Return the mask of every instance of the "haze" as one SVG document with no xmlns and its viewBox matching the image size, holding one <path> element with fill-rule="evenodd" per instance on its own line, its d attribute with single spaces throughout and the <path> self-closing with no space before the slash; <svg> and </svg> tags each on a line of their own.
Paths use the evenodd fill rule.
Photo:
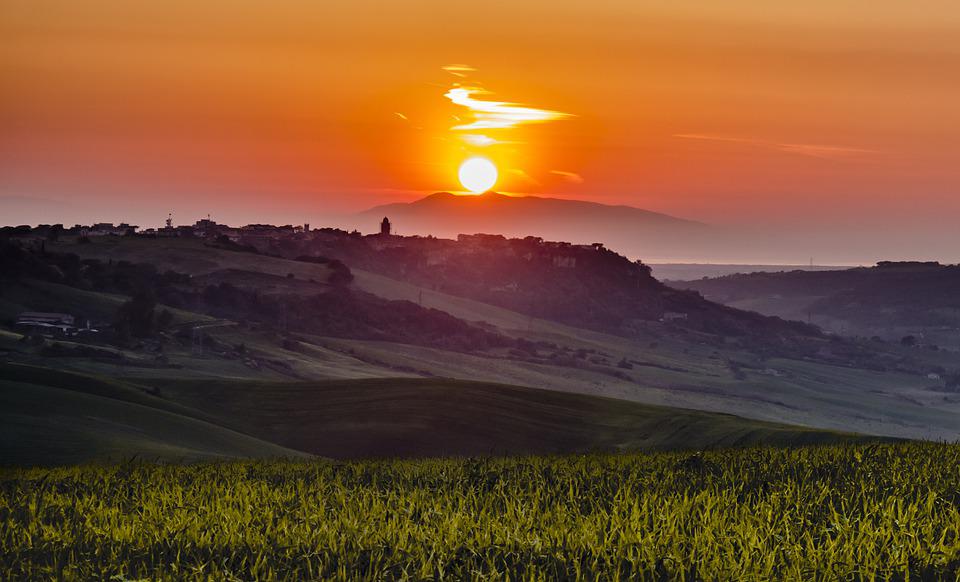
<svg viewBox="0 0 960 582">
<path fill-rule="evenodd" d="M 457 166 L 483 138 L 457 139 L 451 130 L 463 108 L 444 96 L 458 82 L 485 88 L 491 94 L 473 97 L 531 106 L 559 114 L 555 121 L 518 127 L 497 146 L 498 191 L 624 204 L 720 226 L 751 229 L 770 245 L 763 260 L 804 261 L 809 250 L 822 263 L 901 258 L 960 260 L 955 218 L 960 209 L 958 155 L 960 148 L 960 10 L 955 2 L 818 2 L 790 4 L 753 1 L 664 3 L 613 1 L 583 3 L 483 2 L 469 8 L 450 2 L 231 2 L 7 1 L 1 10 L 0 209 L 5 224 L 114 220 L 157 226 L 171 210 L 182 223 L 210 214 L 221 222 L 310 222 L 318 225 L 383 203 L 414 200 L 432 192 L 459 189 Z"/>
</svg>

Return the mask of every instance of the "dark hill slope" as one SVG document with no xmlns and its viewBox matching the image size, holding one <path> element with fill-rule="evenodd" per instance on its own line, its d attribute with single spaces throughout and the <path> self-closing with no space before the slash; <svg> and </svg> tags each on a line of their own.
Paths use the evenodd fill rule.
<svg viewBox="0 0 960 582">
<path fill-rule="evenodd" d="M 651 322 L 670 321 L 672 326 L 713 335 L 740 338 L 771 347 L 819 338 L 820 332 L 814 327 L 737 310 L 706 300 L 695 292 L 671 288 L 656 280 L 647 265 L 628 258 L 601 245 L 576 245 L 530 237 L 508 239 L 501 235 L 468 235 L 456 240 L 418 237 L 380 236 L 359 237 L 340 233 L 305 243 L 292 251 L 335 257 L 350 265 L 451 295 L 465 297 L 535 317 L 629 337 L 639 328 Z"/>
<path fill-rule="evenodd" d="M 933 263 L 900 262 L 896 263 L 880 263 L 875 267 L 823 272 L 796 271 L 772 273 L 754 273 L 675 283 L 679 287 L 700 292 L 710 299 L 733 306 L 751 309 L 770 315 L 809 319 L 833 331 L 864 335 L 877 335 L 899 340 L 902 335 L 925 332 L 960 345 L 960 314 L 960 267 Z"/>
<path fill-rule="evenodd" d="M 339 458 L 371 457 L 557 453 L 651 449 L 698 449 L 717 446 L 811 444 L 861 438 L 852 435 L 753 421 L 727 415 L 644 405 L 596 397 L 497 384 L 445 379 L 404 378 L 299 382 L 276 382 L 233 380 L 142 380 L 138 383 L 6 363 L 0 367 L 0 465 L 56 465 L 132 458 L 168 460 L 244 457 L 289 457 L 310 453 Z"/>
<path fill-rule="evenodd" d="M 719 446 L 808 444 L 850 439 L 848 435 L 748 420 L 733 416 L 644 405 L 605 398 L 497 384 L 446 379 L 392 378 L 290 383 L 207 381 L 154 381 L 162 396 L 218 416 L 225 425 L 240 427 L 262 439 L 315 454 L 338 458 L 393 456 L 424 456 L 553 453 L 649 449 L 696 449 Z"/>
<path fill-rule="evenodd" d="M 118 381 L 25 366 L 3 365 L 0 369 L 0 465 L 24 466 L 69 464 L 137 458 L 144 459 L 187 460 L 221 458 L 256 458 L 304 456 L 299 452 L 281 447 L 204 420 L 204 415 L 151 396 L 139 388 Z"/>
</svg>

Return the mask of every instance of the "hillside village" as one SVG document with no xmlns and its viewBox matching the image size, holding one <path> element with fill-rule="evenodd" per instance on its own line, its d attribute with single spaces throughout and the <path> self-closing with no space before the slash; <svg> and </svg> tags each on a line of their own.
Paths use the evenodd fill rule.
<svg viewBox="0 0 960 582">
<path fill-rule="evenodd" d="M 311 228 L 309 223 L 301 225 L 289 225 L 252 224 L 236 227 L 218 223 L 208 217 L 198 220 L 192 225 L 173 225 L 172 218 L 168 218 L 164 227 L 140 229 L 137 225 L 105 223 L 67 227 L 61 224 L 32 226 L 0 227 L 0 238 L 25 238 L 57 240 L 61 237 L 79 237 L 128 236 L 144 238 L 160 238 L 181 237 L 225 241 L 250 246 L 263 253 L 282 252 L 298 244 L 325 243 L 345 240 L 364 240 L 369 247 L 379 251 L 391 249 L 405 249 L 424 252 L 427 265 L 442 264 L 450 260 L 485 251 L 505 252 L 512 255 L 522 246 L 521 254 L 529 261 L 535 253 L 546 254 L 555 267 L 575 268 L 578 253 L 605 250 L 603 242 L 589 245 L 550 241 L 544 241 L 542 237 L 529 236 L 521 239 L 508 239 L 502 235 L 484 234 L 461 234 L 454 240 L 431 237 L 393 235 L 389 218 L 384 216 L 379 232 L 365 236 L 355 230 L 350 232 L 334 228 Z"/>
<path fill-rule="evenodd" d="M 235 227 L 204 218 L 191 225 L 174 226 L 169 217 L 164 228 L 139 230 L 137 226 L 102 224 L 65 228 L 61 225 L 20 226 L 0 229 L 0 237 L 42 245 L 62 238 L 84 244 L 102 237 L 129 237 L 141 240 L 176 238 L 194 239 L 220 248 L 308 261 L 336 261 L 330 264 L 363 268 L 413 282 L 430 289 L 467 296 L 539 317 L 558 318 L 569 323 L 626 333 L 642 321 L 689 322 L 696 329 L 704 303 L 692 294 L 667 288 L 652 278 L 650 267 L 639 260 L 631 261 L 605 247 L 603 243 L 575 244 L 532 236 L 510 239 L 498 234 L 461 234 L 455 239 L 443 239 L 430 236 L 400 236 L 392 234 L 392 223 L 384 216 L 376 233 L 365 235 L 334 228 L 310 228 L 310 224 L 280 226 L 257 224 Z"/>
<path fill-rule="evenodd" d="M 292 225 L 251 224 L 238 227 L 218 223 L 208 217 L 187 225 L 175 225 L 169 216 L 164 227 L 141 229 L 133 224 L 53 225 L 7 227 L 0 229 L 0 239 L 38 248 L 43 253 L 48 243 L 91 244 L 101 238 L 122 238 L 141 241 L 179 239 L 196 241 L 208 247 L 324 264 L 337 272 L 332 280 L 347 283 L 352 279 L 350 268 L 367 269 L 432 290 L 475 299 L 535 317 L 552 319 L 574 325 L 630 336 L 654 322 L 712 334 L 726 334 L 728 343 L 769 343 L 770 336 L 775 336 L 774 349 L 783 349 L 803 338 L 821 338 L 820 330 L 811 325 L 729 309 L 704 300 L 698 292 L 665 286 L 652 276 L 650 267 L 639 260 L 632 261 L 600 244 L 574 244 L 535 237 L 510 238 L 497 234 L 459 234 L 456 239 L 395 235 L 389 217 L 384 216 L 372 234 L 333 228 L 311 228 L 310 224 Z M 64 323 L 74 316 L 58 312 L 34 314 L 27 312 L 17 316 L 16 325 L 23 329 L 55 331 L 70 335 L 91 331 L 91 320 Z M 100 320 L 94 324 L 105 328 L 110 324 Z"/>
<path fill-rule="evenodd" d="M 174 226 L 170 217 L 163 228 L 141 230 L 128 224 L 18 226 L 0 229 L 0 239 L 46 255 L 47 244 L 61 252 L 98 255 L 98 239 L 136 242 L 146 249 L 163 240 L 193 241 L 201 247 L 324 265 L 329 271 L 326 288 L 312 281 L 288 280 L 279 286 L 301 294 L 320 293 L 332 299 L 329 285 L 349 290 L 353 269 L 364 269 L 437 292 L 473 299 L 522 314 L 627 337 L 658 335 L 663 325 L 678 333 L 699 334 L 697 341 L 744 347 L 766 355 L 790 355 L 859 365 L 875 356 L 855 344 L 824 343 L 825 336 L 816 326 L 729 308 L 704 300 L 700 293 L 666 286 L 652 276 L 650 267 L 639 260 L 632 261 L 598 243 L 580 244 L 544 240 L 540 237 L 507 238 L 496 234 L 460 234 L 455 240 L 424 236 L 395 236 L 389 217 L 382 217 L 372 235 L 332 228 L 310 228 L 310 224 L 280 226 L 257 224 L 234 227 L 203 218 L 190 225 Z M 279 284 L 226 269 L 200 278 L 170 270 L 164 280 L 159 269 L 142 281 L 136 264 L 124 268 L 125 278 L 137 274 L 127 284 L 96 283 L 100 288 L 134 294 L 138 285 L 151 287 L 151 293 L 175 305 L 200 303 L 182 290 L 187 282 L 196 294 L 228 297 L 264 314 L 290 309 L 286 305 L 263 306 L 263 290 Z M 97 333 L 112 326 L 111 318 L 94 318 L 47 307 L 48 311 L 24 311 L 10 321 L 16 328 L 37 333 L 68 335 Z M 349 302 L 352 314 L 380 312 L 374 298 L 354 289 Z M 345 320 L 335 325 L 340 334 L 365 336 L 364 326 Z M 239 311 L 214 304 L 204 309 L 218 317 L 246 317 Z M 86 259 L 80 269 L 103 271 L 107 266 Z M 77 267 L 69 262 L 54 269 L 73 272 Z M 327 327 L 333 325 L 330 313 L 324 314 Z M 81 274 L 72 278 L 90 286 Z M 405 328 L 397 321 L 394 334 Z M 169 281 L 180 281 L 180 292 Z M 464 345 L 476 345 L 475 337 Z"/>
</svg>

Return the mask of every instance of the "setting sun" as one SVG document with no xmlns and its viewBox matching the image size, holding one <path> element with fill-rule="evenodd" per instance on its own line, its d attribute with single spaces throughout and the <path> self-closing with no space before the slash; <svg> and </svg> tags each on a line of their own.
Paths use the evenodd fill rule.
<svg viewBox="0 0 960 582">
<path fill-rule="evenodd" d="M 960 74 L 960 1 L 582 0 L 326 0 L 0 0 L 0 554 L 0 581 L 56 578 L 387 580 L 425 572 L 443 579 L 960 580 Z"/>
<path fill-rule="evenodd" d="M 462 185 L 468 190 L 477 194 L 485 192 L 489 190 L 496 184 L 498 176 L 498 171 L 495 165 L 488 159 L 481 157 L 472 157 L 461 164 L 459 171 L 459 179 Z"/>
</svg>

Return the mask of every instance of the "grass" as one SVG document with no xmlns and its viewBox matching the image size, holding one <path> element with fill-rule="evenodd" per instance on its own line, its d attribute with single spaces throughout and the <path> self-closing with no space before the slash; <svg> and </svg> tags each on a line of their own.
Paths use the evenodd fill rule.
<svg viewBox="0 0 960 582">
<path fill-rule="evenodd" d="M 166 398 L 218 418 L 220 423 L 287 447 L 334 458 L 552 453 L 706 447 L 767 443 L 802 444 L 860 438 L 845 434 L 766 423 L 720 414 L 645 405 L 604 398 L 505 385 L 438 378 L 377 378 L 373 379 L 296 382 L 241 382 L 180 380 L 174 381 L 147 380 Z"/>
<path fill-rule="evenodd" d="M 497 384 L 437 378 L 386 378 L 316 381 L 254 381 L 215 379 L 139 379 L 135 382 L 16 364 L 3 364 L 0 373 L 0 465 L 58 465 L 138 455 L 148 459 L 192 459 L 216 457 L 278 457 L 304 453 L 336 458 L 402 457 L 525 454 L 674 449 L 770 444 L 791 445 L 859 440 L 865 437 L 748 420 L 728 415 L 645 405 L 598 397 Z"/>
<path fill-rule="evenodd" d="M 772 449 L 721 450 L 695 455 L 685 453 L 359 462 L 242 462 L 161 466 L 141 464 L 0 472 L 0 579 L 123 579 L 538 580 L 781 580 L 955 580 L 960 573 L 960 445 L 903 443 Z"/>
<path fill-rule="evenodd" d="M 84 290 L 65 285 L 32 279 L 22 279 L 13 284 L 6 285 L 3 290 L 3 299 L 0 303 L 0 318 L 12 320 L 22 311 L 46 311 L 73 314 L 82 314 L 85 318 L 109 323 L 114 319 L 117 309 L 130 297 L 97 291 Z M 177 324 L 213 321 L 211 317 L 205 315 L 160 305 L 157 309 L 167 309 L 173 317 L 172 324 Z"/>
<path fill-rule="evenodd" d="M 250 253 L 232 251 L 206 245 L 202 239 L 177 238 L 145 239 L 134 237 L 96 237 L 91 244 L 81 245 L 63 242 L 48 246 L 49 250 L 77 254 L 85 258 L 94 258 L 102 260 L 122 260 L 151 263 L 161 270 L 172 270 L 193 275 L 204 275 L 221 271 L 226 275 L 230 275 L 230 270 L 256 272 L 285 277 L 292 272 L 297 280 L 306 281 L 313 280 L 323 284 L 327 281 L 332 271 L 325 265 L 285 259 Z"/>
<path fill-rule="evenodd" d="M 809 444 L 861 438 L 852 435 L 753 421 L 728 415 L 645 405 L 598 397 L 497 384 L 437 378 L 379 378 L 373 379 L 294 382 L 247 382 L 204 380 L 149 381 L 162 397 L 213 416 L 221 424 L 283 446 L 333 458 L 445 456 L 449 455 L 530 454 L 736 446 L 763 444 Z"/>
<path fill-rule="evenodd" d="M 172 402 L 161 400 L 127 383 L 27 366 L 1 365 L 0 370 L 0 464 L 25 466 L 66 464 L 129 458 L 135 456 L 151 459 L 181 460 L 186 459 L 292 457 L 306 455 L 209 422 L 204 415 Z"/>
</svg>

